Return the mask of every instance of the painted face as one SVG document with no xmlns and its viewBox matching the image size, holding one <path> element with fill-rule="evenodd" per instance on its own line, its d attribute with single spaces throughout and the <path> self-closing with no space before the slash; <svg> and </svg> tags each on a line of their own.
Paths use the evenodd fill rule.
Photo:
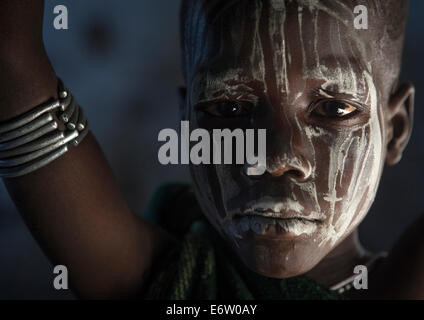
<svg viewBox="0 0 424 320">
<path fill-rule="evenodd" d="M 239 256 L 252 269 L 267 276 L 288 277 L 307 272 L 358 226 L 368 211 L 374 199 L 384 163 L 384 117 L 379 87 L 371 57 L 374 52 L 372 41 L 358 35 L 353 26 L 353 9 L 339 1 L 320 2 L 316 1 L 240 1 L 240 3 L 213 22 L 200 17 L 195 43 L 188 66 L 188 117 L 192 128 L 201 127 L 211 130 L 215 128 L 262 128 L 267 130 L 267 172 L 259 176 L 246 176 L 243 165 L 191 165 L 191 171 L 197 196 L 204 212 L 215 227 L 230 243 Z"/>
</svg>

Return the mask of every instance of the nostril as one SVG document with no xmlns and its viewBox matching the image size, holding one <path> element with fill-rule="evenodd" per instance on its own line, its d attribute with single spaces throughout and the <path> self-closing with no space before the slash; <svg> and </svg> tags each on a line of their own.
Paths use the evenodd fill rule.
<svg viewBox="0 0 424 320">
<path fill-rule="evenodd" d="M 302 179 L 306 176 L 303 173 L 297 170 L 288 170 L 290 171 L 286 172 L 286 174 L 294 176 L 298 178 L 302 178 Z"/>
<path fill-rule="evenodd" d="M 288 175 L 297 181 L 305 181 L 307 179 L 307 175 L 303 172 L 296 170 L 289 170 L 286 174 Z"/>
<path fill-rule="evenodd" d="M 273 170 L 273 171 L 268 170 L 268 171 L 272 176 L 276 177 L 283 176 L 283 175 L 293 179 L 293 180 L 300 181 L 306 181 L 310 175 L 308 170 L 299 169 L 291 167 L 284 167 L 277 170 Z"/>
<path fill-rule="evenodd" d="M 279 169 L 271 171 L 268 172 L 273 176 L 290 175 L 295 176 L 299 178 L 302 176 L 303 176 L 302 173 L 297 170 L 288 168 L 279 168 Z"/>
<path fill-rule="evenodd" d="M 276 177 L 283 176 L 283 175 L 299 182 L 304 182 L 311 176 L 312 172 L 312 168 L 309 162 L 305 161 L 301 163 L 296 164 L 290 163 L 284 163 L 280 160 L 273 163 L 268 162 L 266 165 L 254 164 L 250 164 L 246 163 L 241 167 L 242 174 L 252 179 L 257 179 L 264 175 L 264 174 Z"/>
</svg>

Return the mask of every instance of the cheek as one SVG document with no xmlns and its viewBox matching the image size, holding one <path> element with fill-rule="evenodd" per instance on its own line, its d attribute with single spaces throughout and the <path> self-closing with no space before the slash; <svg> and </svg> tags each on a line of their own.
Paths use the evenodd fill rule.
<svg viewBox="0 0 424 320">
<path fill-rule="evenodd" d="M 232 165 L 191 165 L 190 169 L 197 198 L 203 212 L 215 229 L 222 233 L 228 230 L 231 214 L 238 210 L 238 208 L 232 208 L 229 204 L 229 200 L 237 197 L 240 193 L 240 181 L 238 181 L 240 174 L 238 178 L 234 176 L 235 172 Z"/>
<path fill-rule="evenodd" d="M 382 153 L 381 144 L 382 146 L 382 138 L 378 119 L 372 119 L 367 127 L 362 131 L 361 138 L 356 145 L 356 157 L 352 156 L 353 160 L 352 162 L 353 172 L 349 182 L 344 182 L 348 187 L 346 194 L 349 203 L 343 203 L 341 207 L 341 211 L 345 212 L 351 217 L 350 225 L 357 225 L 364 217 L 368 211 L 375 197 L 380 179 L 383 165 L 381 157 Z M 342 225 L 341 221 L 338 225 Z"/>
<path fill-rule="evenodd" d="M 211 166 L 205 165 L 194 165 L 190 164 L 190 171 L 195 192 L 198 202 L 203 212 L 212 224 L 219 229 L 218 226 L 220 225 L 223 218 L 220 208 L 219 192 L 218 191 L 217 186 L 219 183 L 215 177 L 216 177 L 211 170 Z"/>
<path fill-rule="evenodd" d="M 236 180 L 238 178 L 233 176 L 234 172 L 232 165 L 216 165 L 214 167 L 216 171 L 216 175 L 219 182 L 220 187 L 221 197 L 225 211 L 225 219 L 229 219 L 231 214 L 239 212 L 238 208 L 229 207 L 229 200 L 233 199 L 239 195 L 241 190 Z"/>
<path fill-rule="evenodd" d="M 242 185 L 245 185 L 246 181 L 242 174 L 242 165 L 230 165 L 220 164 L 215 165 L 211 164 L 209 165 L 190 165 L 190 169 L 197 197 L 201 206 L 209 221 L 219 230 L 224 229 L 232 214 L 239 212 L 239 208 L 235 207 L 230 204 L 230 200 L 235 198 L 240 194 Z M 193 129 L 200 127 L 209 129 L 211 135 L 211 129 L 222 128 L 222 123 L 218 125 L 214 126 L 208 123 L 209 127 L 203 126 L 194 112 L 190 116 L 190 128 Z M 234 129 L 229 126 L 224 126 L 224 128 Z M 235 153 L 233 153 L 233 159 L 236 158 Z M 222 148 L 221 153 L 225 151 Z"/>
<path fill-rule="evenodd" d="M 351 131 L 344 131 L 332 136 L 328 134 L 325 139 L 326 145 L 321 138 L 320 143 L 316 143 L 315 151 L 316 155 L 316 180 L 319 206 L 327 220 L 328 230 L 322 234 L 322 241 L 334 243 L 354 229 L 364 217 L 369 209 L 374 199 L 380 178 L 382 166 L 381 157 L 381 137 L 379 119 L 375 117 L 362 127 Z"/>
<path fill-rule="evenodd" d="M 213 226 L 219 231 L 221 230 L 222 221 L 225 217 L 223 214 L 221 197 L 220 192 L 220 183 L 215 169 L 213 165 L 209 165 L 203 164 L 197 165 L 189 164 L 191 178 L 195 194 L 198 201 L 197 201 L 203 212 Z M 190 128 L 193 130 L 199 127 L 197 120 L 193 113 L 191 113 L 189 118 L 190 122 Z"/>
</svg>

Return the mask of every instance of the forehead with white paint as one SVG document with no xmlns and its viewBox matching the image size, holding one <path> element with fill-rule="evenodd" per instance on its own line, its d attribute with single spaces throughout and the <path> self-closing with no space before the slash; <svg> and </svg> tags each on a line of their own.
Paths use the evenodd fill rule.
<svg viewBox="0 0 424 320">
<path fill-rule="evenodd" d="M 342 93 L 365 95 L 365 80 L 362 75 L 364 70 L 372 74 L 372 65 L 367 62 L 368 45 L 347 26 L 349 18 L 353 24 L 353 13 L 342 3 L 338 8 L 334 5 L 317 4 L 305 1 L 243 1 L 212 24 L 198 30 L 197 35 L 202 41 L 195 41 L 195 53 L 193 57 L 191 85 L 193 103 L 205 100 L 209 100 L 225 95 L 229 98 L 236 98 L 241 92 L 245 93 L 261 91 L 274 96 L 290 98 L 289 102 L 293 102 L 305 88 L 304 80 L 313 79 L 321 82 L 323 89 L 336 90 Z"/>
</svg>

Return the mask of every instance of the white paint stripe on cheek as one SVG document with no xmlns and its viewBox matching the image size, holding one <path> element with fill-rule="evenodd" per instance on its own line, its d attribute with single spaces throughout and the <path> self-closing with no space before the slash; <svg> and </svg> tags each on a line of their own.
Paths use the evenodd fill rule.
<svg viewBox="0 0 424 320">
<path fill-rule="evenodd" d="M 337 159 L 337 166 L 338 170 L 337 175 L 334 180 L 334 187 L 338 186 L 337 185 L 337 177 L 341 183 L 344 173 L 346 160 L 350 149 L 350 147 L 354 139 L 352 137 L 353 134 L 352 131 L 344 141 L 339 151 Z"/>
<path fill-rule="evenodd" d="M 360 138 L 357 138 L 357 148 L 355 149 L 354 168 L 352 174 L 351 179 L 345 201 L 348 205 L 341 208 L 341 214 L 338 219 L 335 223 L 335 227 L 340 237 L 345 231 L 350 224 L 362 198 L 361 196 L 357 197 L 358 190 L 363 188 L 360 184 L 364 167 L 368 158 L 370 147 L 367 140 L 365 132 L 366 132 L 366 127 L 361 129 L 361 134 Z"/>
<path fill-rule="evenodd" d="M 338 178 L 343 176 L 345 168 L 346 155 L 352 144 L 355 138 L 352 139 L 353 131 L 347 131 L 343 133 L 339 132 L 336 142 L 333 146 L 330 146 L 329 155 L 328 186 L 328 193 L 324 196 L 324 200 L 328 202 L 330 207 L 329 218 L 329 229 L 323 230 L 322 234 L 318 237 L 321 239 L 319 246 L 329 241 L 332 243 L 336 242 L 340 235 L 334 225 L 335 212 L 336 202 L 343 200 L 337 196 L 337 183 Z M 322 129 L 318 136 L 325 134 L 330 135 L 326 131 Z M 314 133 L 310 129 L 306 131 L 311 138 Z"/>
<path fill-rule="evenodd" d="M 338 239 L 340 234 L 334 224 L 335 217 L 335 213 L 336 202 L 343 200 L 346 201 L 346 199 L 338 198 L 337 193 L 336 185 L 337 177 L 343 175 L 344 168 L 344 164 L 340 162 L 340 154 L 342 154 L 343 146 L 350 146 L 350 140 L 352 140 L 352 132 L 339 138 L 335 146 L 330 148 L 329 153 L 330 158 L 329 162 L 328 179 L 328 193 L 324 197 L 325 201 L 329 202 L 330 210 L 330 215 L 328 223 L 328 229 L 323 230 L 323 232 L 320 236 L 321 240 L 318 245 L 319 247 L 328 242 L 330 242 L 332 246 Z M 342 219 L 345 218 L 343 211 L 342 215 Z"/>
<path fill-rule="evenodd" d="M 357 215 L 353 224 L 357 224 L 362 219 L 364 214 L 368 211 L 375 197 L 377 190 L 383 166 L 382 159 L 382 139 L 381 126 L 378 112 L 378 107 L 377 90 L 375 86 L 371 75 L 366 71 L 363 72 L 367 83 L 371 105 L 370 132 L 370 137 L 371 141 L 370 146 L 373 150 L 370 156 L 373 157 L 372 161 L 373 167 L 369 169 L 368 187 L 369 186 L 374 188 L 368 192 L 367 199 L 367 204 L 363 208 L 361 213 Z"/>
<path fill-rule="evenodd" d="M 356 146 L 353 150 L 354 153 L 352 159 L 354 166 L 352 170 L 351 180 L 342 206 L 340 209 L 340 214 L 335 220 L 335 215 L 334 206 L 332 209 L 328 237 L 322 242 L 330 241 L 333 246 L 345 233 L 349 227 L 362 198 L 361 195 L 358 195 L 358 190 L 364 190 L 360 184 L 362 182 L 363 170 L 368 158 L 370 146 L 367 142 L 367 138 L 365 133 L 368 125 L 365 125 L 365 127 L 361 128 L 361 135 L 351 138 L 355 131 L 350 131 L 350 139 L 344 148 L 340 148 L 338 158 L 338 171 L 334 178 L 336 180 L 338 175 L 340 178 L 343 174 L 345 164 L 343 162 L 345 158 L 343 154 L 348 152 L 352 144 Z"/>
<path fill-rule="evenodd" d="M 312 158 L 313 162 L 311 167 L 312 173 L 312 178 L 316 177 L 315 176 L 316 166 L 316 154 L 312 139 L 313 136 L 316 136 L 317 132 L 315 131 L 313 127 L 306 126 L 305 129 L 305 133 L 309 144 L 308 146 L 312 153 Z"/>
<path fill-rule="evenodd" d="M 287 53 L 288 63 L 289 67 L 291 64 L 291 60 L 292 62 L 291 57 L 291 53 L 289 45 L 287 43 Z"/>
<path fill-rule="evenodd" d="M 343 179 L 345 167 L 346 161 L 349 154 L 350 149 L 352 144 L 355 140 L 355 138 L 351 138 L 353 139 L 350 139 L 349 144 L 344 153 L 342 161 L 342 165 L 341 172 L 339 180 L 339 185 L 342 186 Z"/>
<path fill-rule="evenodd" d="M 303 95 L 303 92 L 298 92 L 295 97 L 295 100 L 294 98 L 293 104 L 296 104 L 297 100 Z"/>
<path fill-rule="evenodd" d="M 371 105 L 371 114 L 370 119 L 366 126 L 362 129 L 361 144 L 361 148 L 364 155 L 361 162 L 362 163 L 359 172 L 355 172 L 355 175 L 352 180 L 349 189 L 354 188 L 353 193 L 349 192 L 351 197 L 347 207 L 342 209 L 344 218 L 339 220 L 336 227 L 338 238 L 345 234 L 349 228 L 355 227 L 363 218 L 370 207 L 374 199 L 382 169 L 381 158 L 382 147 L 381 138 L 381 129 L 378 114 L 377 92 L 372 79 L 371 75 L 364 71 L 364 75 L 368 86 L 369 94 Z M 363 198 L 364 192 L 367 192 L 365 201 L 359 213 L 357 211 Z M 366 132 L 369 128 L 369 137 L 367 140 Z M 371 167 L 366 166 L 371 162 Z M 355 161 L 359 164 L 359 158 Z M 365 186 L 361 184 L 365 182 Z M 372 187 L 371 191 L 368 187 Z M 367 143 L 369 138 L 369 143 Z"/>
<path fill-rule="evenodd" d="M 328 185 L 328 193 L 324 196 L 324 200 L 328 201 L 330 204 L 331 216 L 330 223 L 334 217 L 334 211 L 336 202 L 342 200 L 342 198 L 338 198 L 337 195 L 336 185 L 337 177 L 340 173 L 341 170 L 339 158 L 342 152 L 343 148 L 351 137 L 352 132 L 341 132 L 343 133 L 338 133 L 338 137 L 336 138 L 336 142 L 334 146 L 330 146 L 329 155 Z"/>
</svg>

